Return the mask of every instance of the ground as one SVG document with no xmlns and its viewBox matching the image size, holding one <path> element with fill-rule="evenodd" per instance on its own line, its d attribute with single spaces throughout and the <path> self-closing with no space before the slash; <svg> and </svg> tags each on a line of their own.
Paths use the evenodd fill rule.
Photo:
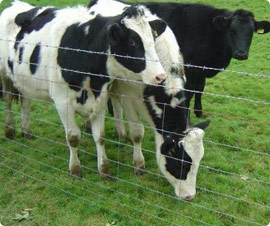
<svg viewBox="0 0 270 226">
<path fill-rule="evenodd" d="M 91 136 L 84 133 L 80 145 L 80 158 L 85 168 L 83 169 L 84 179 L 73 179 L 68 173 L 68 150 L 65 144 L 63 129 L 58 116 L 52 103 L 35 101 L 32 107 L 31 127 L 37 138 L 33 140 L 27 140 L 20 135 L 20 106 L 15 104 L 13 109 L 16 113 L 16 141 L 8 141 L 3 137 L 5 103 L 0 99 L 0 220 L 3 225 L 68 225 L 75 226 L 94 225 L 205 225 L 266 225 L 270 222 L 270 125 L 270 63 L 270 34 L 262 36 L 254 35 L 249 60 L 241 62 L 233 60 L 228 70 L 212 79 L 207 80 L 205 92 L 224 96 L 205 94 L 202 99 L 206 118 L 212 121 L 206 132 L 205 141 L 205 153 L 198 175 L 196 198 L 190 204 L 176 199 L 172 188 L 165 179 L 159 176 L 154 154 L 154 140 L 152 132 L 147 128 L 143 144 L 146 161 L 146 168 L 149 172 L 143 176 L 133 175 L 132 162 L 132 149 L 128 140 L 123 140 L 115 136 L 113 122 L 109 115 L 106 121 L 106 147 L 113 175 L 118 180 L 112 181 L 101 180 L 97 174 L 95 146 Z M 270 20 L 270 4 L 265 0 L 207 0 L 193 1 L 188 2 L 201 2 L 231 9 L 243 8 L 253 11 L 258 20 Z M 80 3 L 86 5 L 89 1 L 59 0 L 28 0 L 31 4 L 65 6 Z M 3 0 L 1 8 L 5 7 L 10 1 Z M 83 130 L 83 121 L 78 117 L 78 122 Z M 228 96 L 238 97 L 243 99 L 233 99 Z M 248 72 L 248 75 L 234 72 Z M 261 74 L 269 76 L 264 79 Z M 254 100 L 259 102 L 247 101 Z"/>
</svg>

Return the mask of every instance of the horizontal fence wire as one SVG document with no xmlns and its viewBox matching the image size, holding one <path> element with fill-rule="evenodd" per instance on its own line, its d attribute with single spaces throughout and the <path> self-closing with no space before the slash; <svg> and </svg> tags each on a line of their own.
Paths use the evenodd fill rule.
<svg viewBox="0 0 270 226">
<path fill-rule="evenodd" d="M 263 204 L 247 200 L 241 199 L 237 197 L 230 195 L 222 193 L 215 191 L 202 187 L 196 186 L 197 189 L 205 191 L 209 193 L 211 193 L 219 195 L 232 199 L 254 205 L 265 208 L 270 209 L 270 206 L 264 205 Z M 68 162 L 68 160 L 66 160 L 60 157 L 58 157 L 55 155 L 51 154 L 47 152 L 43 152 L 39 150 L 15 141 L 14 140 L 10 140 L 7 138 L 3 136 L 0 136 L 2 138 L 13 143 L 24 147 L 39 153 L 48 155 L 52 157 L 56 157 L 57 158 Z M 113 160 L 108 158 L 109 161 L 113 163 L 117 164 L 130 168 L 134 168 L 134 166 L 122 163 L 118 161 Z M 153 171 L 143 170 L 145 172 L 158 177 L 165 178 L 164 176 L 160 174 L 155 173 L 151 172 Z M 80 149 L 78 150 L 90 156 L 97 157 L 97 155 L 90 152 L 84 151 L 86 150 L 80 150 Z M 4 148 L 3 148 L 3 149 L 7 150 Z M 10 150 L 9 150 L 9 151 L 13 152 Z M 181 161 L 183 160 L 178 160 Z"/>
<path fill-rule="evenodd" d="M 263 225 L 256 222 L 251 221 L 247 219 L 239 217 L 213 209 L 207 207 L 194 203 L 179 199 L 177 197 L 169 195 L 147 187 L 142 186 L 138 184 L 125 180 L 118 177 L 111 176 L 112 178 L 117 180 L 128 184 L 134 186 L 139 187 L 151 192 L 170 198 L 174 200 L 178 200 L 185 203 L 193 206 L 199 208 L 209 211 L 216 214 L 224 216 L 233 218 L 240 221 L 251 224 L 252 225 Z M 98 173 L 98 171 L 94 169 L 82 165 L 82 167 L 86 169 L 92 171 L 90 172 Z M 52 156 L 56 157 L 65 161 L 68 161 L 60 157 L 50 154 Z M 22 145 L 29 148 L 35 150 L 35 148 L 30 147 L 26 145 Z M 44 152 L 41 153 L 45 154 Z"/>
<path fill-rule="evenodd" d="M 182 214 L 181 212 L 177 212 L 160 206 L 146 201 L 129 195 L 120 191 L 113 189 L 104 185 L 93 182 L 85 178 L 77 178 L 84 181 L 99 188 L 101 188 L 119 194 L 128 198 L 131 199 L 141 202 L 142 204 L 166 211 L 167 211 L 174 214 L 175 215 L 183 217 L 193 221 L 201 223 L 205 225 L 211 225 L 213 224 L 209 224 L 199 219 L 191 217 L 187 215 Z M 26 157 L 26 156 L 11 150 L 5 148 L 2 150 L 5 150 L 19 156 L 23 158 L 44 166 L 45 166 L 61 173 L 64 173 L 65 175 L 69 175 L 69 173 L 65 171 L 47 164 L 32 158 Z M 66 159 L 60 158 L 61 159 L 65 161 L 67 161 Z M 6 157 L 2 155 L 3 157 L 8 158 Z M 44 154 L 46 153 L 41 152 Z"/>
<path fill-rule="evenodd" d="M 136 84 L 147 85 L 143 82 L 138 80 L 129 79 L 127 78 L 113 77 L 108 75 L 92 73 L 90 72 L 84 72 L 76 70 L 47 65 L 43 65 L 35 63 L 25 62 L 21 61 L 21 63 L 29 65 L 33 65 L 44 68 L 53 70 L 57 70 L 59 69 L 63 71 L 75 73 L 88 76 L 92 76 L 104 78 L 109 78 L 113 80 L 117 80 Z M 195 90 L 187 89 L 183 87 L 178 87 L 170 88 L 164 85 L 158 84 L 156 85 L 151 85 L 157 87 L 162 87 L 167 89 L 170 90 L 178 89 L 184 91 L 196 94 L 205 94 L 211 96 L 231 99 L 239 101 L 243 101 L 252 103 L 257 104 L 270 105 L 270 101 L 255 100 L 247 98 L 242 97 L 238 97 L 229 95 L 219 94 L 201 91 Z M 56 83 L 65 85 L 65 83 L 61 83 L 45 79 L 37 78 L 35 78 L 35 79 L 43 81 Z M 18 75 L 16 76 L 28 77 L 33 78 L 33 76 L 23 75 L 16 74 Z M 72 87 L 80 88 L 82 88 L 75 85 L 72 85 Z M 9 60 L 2 57 L 0 60 Z M 20 63 L 20 61 L 14 61 L 12 62 Z M 13 73 L 8 73 L 11 74 Z"/>
<path fill-rule="evenodd" d="M 51 184 L 28 174 L 24 173 L 20 170 L 10 167 L 9 166 L 5 164 L 0 162 L 0 166 L 4 167 L 15 172 L 23 175 L 36 181 L 45 185 L 53 188 L 60 191 L 79 199 L 87 203 L 88 204 L 93 205 L 97 206 L 96 205 L 100 206 L 100 204 L 98 202 L 91 200 L 86 199 L 71 192 L 60 188 L 58 188 L 51 183 Z M 109 209 L 111 208 L 106 208 L 107 210 L 116 214 L 118 214 L 136 221 L 137 222 L 145 224 L 143 225 L 148 225 L 143 222 L 137 219 L 132 217 L 125 214 L 121 214 L 120 212 L 113 210 Z M 28 168 L 34 171 L 34 170 L 40 172 L 38 173 L 44 174 L 44 173 L 28 166 L 24 165 L 23 166 Z M 46 174 L 46 176 L 49 176 L 53 178 L 57 181 L 59 181 L 59 178 L 54 177 L 50 175 Z M 71 186 L 75 186 L 76 185 L 66 182 L 67 184 Z M 15 163 L 21 165 L 23 164 L 17 163 Z M 4 157 L 3 155 L 0 156 Z M 84 190 L 83 188 L 82 190 Z M 97 195 L 96 193 L 95 195 Z M 102 208 L 104 208 L 103 206 Z"/>
<path fill-rule="evenodd" d="M 125 183 L 142 188 L 154 193 L 165 196 L 166 197 L 170 198 L 174 200 L 180 200 L 173 196 L 160 192 L 156 190 L 154 190 L 150 188 L 142 186 L 138 184 L 127 181 L 122 179 L 118 177 L 111 176 L 112 178 Z M 236 217 L 232 215 L 218 211 L 214 210 L 215 209 L 207 208 L 207 207 L 196 204 L 191 203 L 183 200 L 181 200 L 180 201 L 193 205 L 196 207 L 197 207 L 208 210 L 209 211 L 213 212 L 217 214 L 222 214 L 220 215 L 231 217 L 239 220 L 238 217 Z M 87 167 L 83 165 L 82 166 L 82 167 L 93 172 L 98 173 L 98 171 L 94 169 Z M 64 146 L 66 145 L 64 144 L 59 142 L 55 142 Z M 54 142 L 56 141 L 49 140 L 51 139 L 46 139 L 46 141 L 50 141 Z M 14 143 L 20 144 L 20 143 L 13 141 L 10 142 L 16 142 Z M 22 146 L 28 147 L 30 148 L 29 146 L 25 145 Z M 244 221 L 247 219 L 243 219 L 240 221 Z M 91 154 L 92 153 L 86 152 L 87 154 Z M 37 137 L 41 139 L 43 138 L 41 137 Z M 248 219 L 247 222 L 249 222 Z"/>
<path fill-rule="evenodd" d="M 244 175 L 239 174 L 216 168 L 201 164 L 196 164 L 194 163 L 192 164 L 197 165 L 201 167 L 202 168 L 216 172 L 229 175 L 231 176 L 235 176 L 240 178 L 244 178 L 243 177 L 247 180 L 249 180 L 260 183 L 268 185 L 270 185 L 270 181 L 267 181 L 256 178 L 254 178 Z M 67 147 L 69 146 L 65 143 L 59 142 L 52 139 L 48 139 L 34 134 L 31 134 L 35 137 L 44 140 L 63 146 Z M 135 146 L 124 143 L 121 143 L 121 142 L 106 138 L 100 138 L 103 140 L 112 143 L 125 146 L 131 148 L 135 148 L 133 147 Z M 172 156 L 167 156 L 167 158 L 173 159 L 182 162 L 191 163 L 182 159 L 181 160 L 173 157 Z M 155 154 L 155 151 L 147 150 L 149 149 L 142 148 L 142 151 L 148 152 L 152 154 Z M 63 126 L 59 125 L 60 124 L 52 123 L 47 121 L 44 123 L 46 123 L 63 128 Z M 93 135 L 82 131 L 82 135 L 83 134 L 90 136 L 94 136 Z M 91 153 L 87 152 L 84 150 L 78 148 L 78 150 L 92 155 Z M 0 122 L 0 125 L 5 125 L 5 123 Z M 10 126 L 6 126 L 11 128 L 13 128 Z"/>
<path fill-rule="evenodd" d="M 100 52 L 88 50 L 79 49 L 67 47 L 55 46 L 49 44 L 45 44 L 39 43 L 39 46 L 42 47 L 57 49 L 65 50 L 69 51 L 80 52 L 84 53 L 101 55 L 112 56 L 130 59 L 142 60 L 146 61 L 159 62 L 161 61 L 154 59 L 147 59 L 143 57 L 136 57 L 125 55 L 112 54 L 110 53 L 104 52 Z M 206 70 L 212 70 L 222 72 L 236 73 L 237 74 L 251 76 L 261 78 L 270 78 L 270 75 L 261 74 L 255 73 L 251 73 L 243 71 L 231 70 L 230 70 L 223 68 L 217 68 L 200 65 L 186 64 L 184 63 L 180 64 L 186 67 L 196 68 Z M 17 43 L 22 43 L 22 44 L 35 46 L 38 44 L 24 41 L 19 41 L 6 39 L 0 38 L 0 41 L 6 42 Z"/>
<path fill-rule="evenodd" d="M 112 176 L 112 178 L 135 187 L 139 187 L 148 191 L 174 200 L 178 200 L 192 206 L 223 216 L 229 217 L 242 222 L 252 225 L 263 225 L 263 224 L 241 217 L 233 215 L 195 203 L 188 202 L 184 200 L 180 200 L 176 197 L 170 195 L 120 178 Z M 186 218 L 189 220 L 206 225 L 213 225 L 199 219 L 180 213 L 176 212 L 129 195 L 119 191 L 113 190 L 118 194 L 137 201 L 141 202 L 141 204 L 150 206 L 172 213 L 177 216 Z M 249 98 L 226 95 L 207 92 L 203 92 L 177 87 L 183 91 L 208 95 L 221 98 L 226 98 L 239 101 L 249 102 L 255 104 L 270 105 L 270 101 L 260 100 L 254 100 Z M 0 162 L 1 166 L 51 187 L 64 193 L 78 198 L 87 203 L 93 205 L 100 205 L 99 203 L 89 200 L 65 190 L 57 188 L 52 184 L 34 177 Z M 232 73 L 260 78 L 265 78 L 269 79 L 270 75 L 223 69 L 225 68 L 216 68 L 187 64 L 181 64 L 186 67 Z M 226 198 L 252 205 L 262 208 L 269 209 L 269 206 L 256 202 L 242 199 L 232 195 L 225 194 L 220 192 L 197 186 L 197 189 Z M 245 180 L 252 181 L 266 185 L 270 185 L 270 181 L 267 181 L 231 172 L 205 165 L 200 165 L 200 167 L 214 172 L 236 177 L 241 178 L 245 177 Z M 65 49 L 63 50 L 81 52 L 88 54 L 95 54 L 128 58 L 126 59 L 146 60 L 158 62 L 158 60 L 154 60 L 134 57 L 130 56 L 124 56 L 102 52 L 89 51 L 41 44 L 41 46 L 48 48 Z M 221 143 L 207 139 L 203 140 L 210 145 L 214 145 L 222 147 L 261 155 L 270 158 L 270 154 L 263 152 Z M 115 202 L 119 205 L 133 210 L 157 221 L 161 221 L 171 225 L 180 225 L 169 221 L 155 215 L 150 214 L 128 205 L 110 199 L 108 200 Z M 26 62 L 19 62 L 25 64 L 38 66 L 53 70 L 60 70 L 86 75 L 105 77 L 109 77 L 106 75 L 89 73 L 57 67 Z M 21 154 L 5 148 L 0 149 L 8 151 L 13 154 L 20 157 L 36 163 L 50 168 L 61 173 L 68 174 L 67 172 Z M 254 119 L 249 119 L 236 116 L 213 112 L 207 112 L 214 115 L 223 116 L 240 120 L 253 122 L 255 124 L 263 124 L 270 125 L 270 123 L 266 121 L 259 122 Z M 16 162 L 32 171 L 35 171 L 49 177 L 59 181 L 59 178 L 47 174 L 41 171 L 21 163 Z M 67 147 L 67 144 L 43 137 L 32 134 L 37 138 L 59 145 Z M 108 198 L 103 195 L 95 193 L 87 189 L 82 188 L 70 183 L 62 181 L 62 182 L 98 196 L 104 199 Z M 119 145 L 132 148 L 135 146 L 106 138 L 101 138 L 107 141 Z M 108 210 L 116 214 L 122 215 L 145 225 L 147 224 L 139 220 L 108 208 Z M 36 149 L 19 142 L 9 140 L 1 135 L 0 137 L 8 141 L 36 151 Z M 119 78 L 112 78 L 114 79 L 137 84 L 144 84 L 143 82 L 129 79 Z M 112 163 L 126 167 L 133 168 L 134 166 L 110 159 L 107 159 Z M 32 119 L 62 128 L 61 124 L 46 121 L 31 117 Z M 124 123 L 134 123 L 122 119 L 116 119 L 111 117 L 105 116 L 105 118 L 119 121 Z M 82 164 L 82 168 L 98 174 L 98 171 Z M 86 179 L 82 179 L 87 182 L 105 189 L 110 189 Z M 164 179 L 163 175 L 146 170 L 143 171 Z M 51 81 L 45 79 L 35 78 L 31 76 L 19 75 L 25 77 L 30 77 L 45 82 L 55 83 Z M 81 153 L 89 154 L 90 156 L 97 157 L 97 155 L 78 148 Z M 53 157 L 66 161 L 65 159 L 49 153 L 45 153 L 39 150 L 38 152 L 51 155 Z M 42 101 L 36 98 L 31 99 L 50 104 L 53 102 Z M 1 154 L 0 155 L 10 162 L 15 162 L 12 160 Z M 119 95 L 121 98 L 137 98 L 123 95 Z M 155 154 L 155 151 L 143 149 L 143 151 Z M 12 40 L 5 40 L 0 38 L 0 41 L 11 42 L 17 42 Z M 20 42 L 29 45 L 37 45 L 33 43 Z M 154 127 L 143 125 L 146 128 L 155 129 Z M 172 134 L 183 136 L 183 134 L 179 134 L 167 131 Z M 108 91 L 108 95 L 118 95 Z M 84 135 L 91 136 L 93 135 L 82 132 Z M 163 85 L 155 85 L 158 87 L 167 87 Z M 0 108 L 0 111 L 6 112 L 4 108 Z M 177 159 L 178 161 L 187 162 L 187 161 Z M 8 60 L 1 57 L 0 60 Z M 10 112 L 18 114 L 17 112 L 12 111 Z M 159 103 L 165 106 L 165 103 Z M 138 123 L 133 124 L 142 125 Z M 170 158 L 174 159 L 173 157 L 169 156 Z M 142 99 L 142 101 L 148 101 Z"/>
</svg>

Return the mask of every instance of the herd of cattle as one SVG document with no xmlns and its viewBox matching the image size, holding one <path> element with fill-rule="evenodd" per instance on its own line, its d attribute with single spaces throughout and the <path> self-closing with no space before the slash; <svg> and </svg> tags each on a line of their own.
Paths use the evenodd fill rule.
<svg viewBox="0 0 270 226">
<path fill-rule="evenodd" d="M 206 78 L 216 75 L 219 71 L 191 67 L 188 65 L 198 65 L 215 68 L 226 68 L 232 58 L 243 60 L 247 59 L 254 31 L 261 34 L 270 32 L 270 23 L 266 21 L 256 21 L 252 13 L 245 10 L 230 11 L 200 4 L 162 3 L 150 3 L 134 4 L 111 0 L 92 0 L 88 6 L 67 7 L 62 9 L 51 7 L 35 7 L 20 1 L 14 1 L 11 6 L 5 9 L 0 16 L 0 68 L 7 109 L 5 123 L 5 135 L 12 140 L 15 135 L 14 122 L 11 108 L 14 89 L 20 94 L 22 108 L 21 115 L 21 128 L 23 136 L 32 137 L 29 122 L 31 99 L 51 99 L 54 103 L 65 129 L 66 138 L 70 151 L 69 169 L 72 175 L 81 176 L 80 163 L 77 153 L 81 132 L 75 121 L 75 113 L 80 114 L 91 129 L 96 146 L 98 170 L 102 178 L 110 178 L 110 171 L 104 145 L 104 120 L 108 99 L 111 98 L 116 122 L 116 128 L 120 136 L 126 136 L 125 128 L 122 119 L 124 113 L 129 123 L 130 136 L 134 146 L 133 163 L 136 174 L 144 172 L 145 162 L 141 147 L 144 131 L 140 118 L 147 121 L 154 129 L 155 137 L 156 159 L 161 172 L 173 187 L 177 196 L 187 201 L 195 197 L 197 171 L 204 152 L 203 142 L 204 130 L 209 124 L 208 120 L 192 127 L 188 117 L 188 109 L 195 90 L 195 101 L 194 112 L 198 118 L 202 115 L 201 98 Z"/>
</svg>

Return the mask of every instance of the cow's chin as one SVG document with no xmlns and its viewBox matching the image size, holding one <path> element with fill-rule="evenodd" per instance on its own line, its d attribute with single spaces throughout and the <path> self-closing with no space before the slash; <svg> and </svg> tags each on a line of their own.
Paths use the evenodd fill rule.
<svg viewBox="0 0 270 226">
<path fill-rule="evenodd" d="M 191 186 L 186 186 L 186 181 L 180 180 L 179 185 L 174 187 L 175 191 L 175 195 L 180 199 L 186 201 L 191 201 L 194 197 L 195 199 L 196 191 L 195 187 Z"/>
</svg>

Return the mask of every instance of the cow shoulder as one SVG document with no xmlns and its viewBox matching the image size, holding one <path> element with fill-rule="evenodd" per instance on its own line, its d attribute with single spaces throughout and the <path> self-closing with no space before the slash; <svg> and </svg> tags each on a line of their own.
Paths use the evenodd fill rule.
<svg viewBox="0 0 270 226">
<path fill-rule="evenodd" d="M 83 24 L 76 23 L 69 26 L 63 34 L 58 52 L 57 61 L 62 70 L 62 76 L 72 89 L 78 91 L 81 89 L 83 83 L 88 76 L 90 76 L 90 85 L 95 95 L 98 96 L 104 83 L 108 82 L 110 79 L 99 75 L 107 75 L 106 64 L 107 56 L 103 54 L 89 53 L 89 51 L 98 52 L 107 52 L 109 47 L 107 36 L 107 29 L 106 25 L 107 19 L 98 15 L 97 17 Z M 75 49 L 79 51 L 74 51 Z"/>
</svg>

